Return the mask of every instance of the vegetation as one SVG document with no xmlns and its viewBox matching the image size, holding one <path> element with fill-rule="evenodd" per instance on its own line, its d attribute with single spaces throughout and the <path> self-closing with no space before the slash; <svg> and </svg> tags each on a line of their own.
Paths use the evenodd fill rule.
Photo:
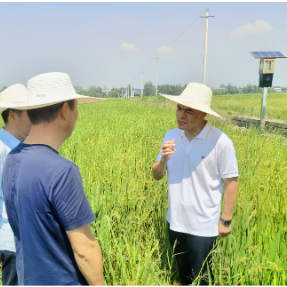
<svg viewBox="0 0 287 287">
<path fill-rule="evenodd" d="M 158 92 L 163 94 L 170 95 L 180 95 L 184 89 L 185 89 L 186 85 L 183 86 L 179 85 L 170 85 L 167 84 L 159 86 L 159 88 Z"/>
<path fill-rule="evenodd" d="M 250 94 L 248 95 L 224 96 L 219 96 L 213 97 L 212 101 L 212 105 L 214 109 L 222 114 L 223 116 L 228 117 L 234 115 L 255 117 L 259 118 L 261 109 L 261 102 L 262 94 Z M 287 93 L 268 93 L 267 98 L 266 119 L 271 119 L 279 121 L 287 122 Z"/>
<path fill-rule="evenodd" d="M 151 168 L 159 151 L 163 137 L 168 130 L 176 127 L 175 112 L 175 105 L 160 97 L 146 97 L 142 99 L 112 99 L 96 104 L 79 106 L 79 119 L 73 135 L 62 146 L 60 153 L 77 164 L 81 172 L 85 191 L 97 219 L 92 227 L 102 249 L 105 280 L 108 285 L 179 285 L 179 280 L 176 263 L 169 243 L 165 216 L 168 206 L 167 193 L 167 177 L 158 182 L 152 178 Z M 208 120 L 223 131 L 232 139 L 237 153 L 240 175 L 239 193 L 232 224 L 233 231 L 228 237 L 218 239 L 214 254 L 214 263 L 211 267 L 215 274 L 215 285 L 287 285 L 286 263 L 287 229 L 286 225 L 287 215 L 287 171 L 287 155 L 286 138 L 277 134 L 268 134 L 260 130 L 239 130 L 227 121 Z M 221 96 L 213 98 L 212 108 L 221 114 L 230 111 L 235 113 L 256 114 L 260 107 L 260 95 L 249 95 L 247 96 Z M 268 95 L 267 110 L 272 110 L 271 116 L 280 117 L 283 113 L 286 94 L 277 99 L 277 95 Z"/>
<path fill-rule="evenodd" d="M 143 93 L 146 96 L 154 96 L 156 94 L 155 91 L 155 86 L 153 86 L 152 82 L 146 82 L 144 86 Z"/>
<path fill-rule="evenodd" d="M 84 95 L 92 97 L 109 98 L 118 98 L 120 93 L 121 95 L 124 88 L 117 89 L 113 88 L 110 92 L 106 92 L 107 88 L 105 86 L 104 88 L 92 86 L 90 87 L 86 90 L 84 89 L 80 86 L 74 86 L 75 90 L 78 94 Z"/>
</svg>

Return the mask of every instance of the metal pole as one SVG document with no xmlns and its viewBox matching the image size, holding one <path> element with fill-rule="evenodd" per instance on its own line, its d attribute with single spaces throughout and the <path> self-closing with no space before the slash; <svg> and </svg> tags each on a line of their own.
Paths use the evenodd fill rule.
<svg viewBox="0 0 287 287">
<path fill-rule="evenodd" d="M 206 11 L 206 16 L 204 17 L 205 16 L 201 17 L 200 15 L 200 18 L 206 18 L 205 29 L 205 39 L 204 52 L 204 56 L 203 73 L 203 84 L 207 83 L 206 82 L 206 62 L 207 48 L 207 44 L 208 28 L 208 18 L 211 17 L 215 17 L 215 15 L 213 16 L 209 16 L 209 6 Z"/>
<path fill-rule="evenodd" d="M 160 59 L 162 58 L 158 58 L 156 55 L 156 97 L 157 95 L 157 91 L 158 91 L 157 87 L 158 81 L 158 59 Z"/>
<path fill-rule="evenodd" d="M 141 99 L 143 94 L 142 85 L 142 75 L 143 73 L 141 69 Z"/>
<path fill-rule="evenodd" d="M 136 78 L 134 78 L 134 88 L 133 86 L 134 90 L 134 96 L 135 94 L 135 82 Z"/>
<path fill-rule="evenodd" d="M 265 128 L 265 116 L 266 112 L 267 96 L 268 88 L 266 87 L 264 87 L 262 93 L 261 110 L 260 120 L 260 124 L 261 128 Z"/>
</svg>

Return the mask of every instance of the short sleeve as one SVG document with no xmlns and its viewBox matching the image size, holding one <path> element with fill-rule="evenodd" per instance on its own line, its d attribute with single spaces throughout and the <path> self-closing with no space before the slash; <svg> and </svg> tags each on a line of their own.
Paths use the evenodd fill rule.
<svg viewBox="0 0 287 287">
<path fill-rule="evenodd" d="M 80 227 L 90 223 L 96 220 L 96 218 L 91 208 L 83 189 L 82 179 L 79 171 L 76 166 L 70 166 L 57 176 L 54 181 L 51 187 L 50 193 L 53 207 L 59 219 L 66 232 Z"/>
<path fill-rule="evenodd" d="M 227 178 L 238 177 L 239 175 L 238 171 L 238 167 L 235 149 L 231 140 L 228 137 L 228 140 L 224 145 L 219 153 L 218 161 L 218 165 L 219 171 L 221 178 Z"/>
</svg>

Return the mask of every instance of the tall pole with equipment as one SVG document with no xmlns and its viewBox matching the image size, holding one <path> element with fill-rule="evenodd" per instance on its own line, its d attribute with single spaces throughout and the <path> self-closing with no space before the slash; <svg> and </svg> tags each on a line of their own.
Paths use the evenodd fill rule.
<svg viewBox="0 0 287 287">
<path fill-rule="evenodd" d="M 215 17 L 215 15 L 213 16 L 209 16 L 209 6 L 206 11 L 206 16 L 201 16 L 200 14 L 200 18 L 206 18 L 205 29 L 205 39 L 204 52 L 204 56 L 203 73 L 203 84 L 205 84 L 206 80 L 206 62 L 207 48 L 207 44 L 208 28 L 208 18 L 211 17 Z"/>
<path fill-rule="evenodd" d="M 136 78 L 134 78 L 134 87 L 133 85 L 134 91 L 134 96 L 135 94 L 135 82 Z"/>
<path fill-rule="evenodd" d="M 141 99 L 143 94 L 142 83 L 142 75 L 143 73 L 141 69 Z"/>
<path fill-rule="evenodd" d="M 272 87 L 273 75 L 274 75 L 275 67 L 275 59 L 278 58 L 287 58 L 284 54 L 278 51 L 268 51 L 266 52 L 251 52 L 251 53 L 256 59 L 260 59 L 259 64 L 259 87 L 263 88 L 262 94 L 261 107 L 260 120 L 260 124 L 261 128 L 265 128 L 265 118 L 267 101 L 267 97 L 268 87 Z"/>
<path fill-rule="evenodd" d="M 157 90 L 158 82 L 158 59 L 162 59 L 157 57 L 159 56 L 156 56 L 155 60 L 156 58 L 156 95 L 157 97 L 158 88 Z"/>
</svg>

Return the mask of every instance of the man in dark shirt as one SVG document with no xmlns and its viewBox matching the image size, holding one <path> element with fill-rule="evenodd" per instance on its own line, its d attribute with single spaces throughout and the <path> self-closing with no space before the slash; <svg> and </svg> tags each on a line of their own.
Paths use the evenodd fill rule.
<svg viewBox="0 0 287 287">
<path fill-rule="evenodd" d="M 96 219 L 84 192 L 81 176 L 77 167 L 74 163 L 59 155 L 59 150 L 62 144 L 72 133 L 78 117 L 77 104 L 96 102 L 93 98 L 77 95 L 74 90 L 68 75 L 63 73 L 48 73 L 34 77 L 28 81 L 28 101 L 26 105 L 28 116 L 31 122 L 31 130 L 27 139 L 21 143 L 8 154 L 3 171 L 3 188 L 9 222 L 14 233 L 16 248 L 17 273 L 20 285 L 104 285 L 102 260 L 100 248 L 90 228 L 90 223 Z M 26 108 L 20 104 L 16 105 L 11 108 Z"/>
</svg>

